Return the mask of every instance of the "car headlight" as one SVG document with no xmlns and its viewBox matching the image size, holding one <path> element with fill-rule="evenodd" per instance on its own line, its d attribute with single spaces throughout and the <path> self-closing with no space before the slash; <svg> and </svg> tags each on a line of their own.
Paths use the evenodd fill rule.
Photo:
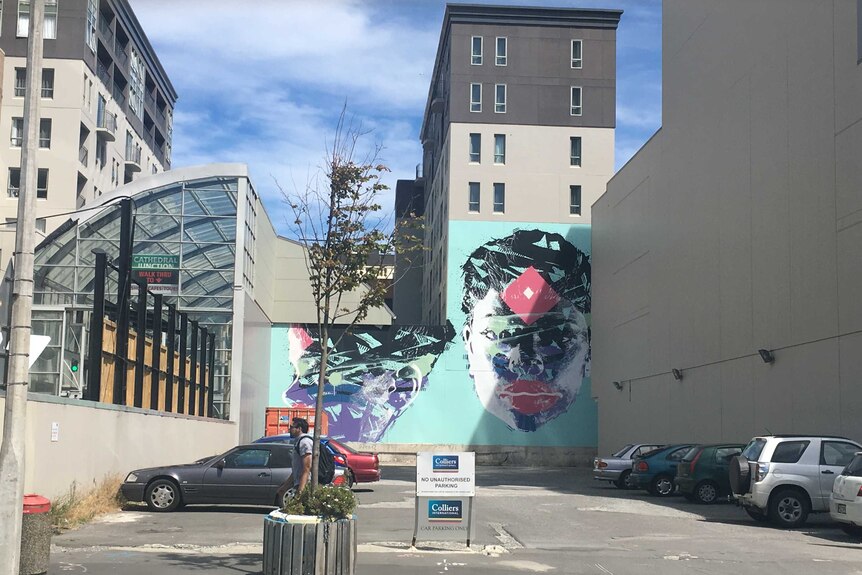
<svg viewBox="0 0 862 575">
<path fill-rule="evenodd" d="M 137 482 L 138 478 L 138 476 L 134 473 L 129 473 L 125 480 L 125 482 Z"/>
</svg>

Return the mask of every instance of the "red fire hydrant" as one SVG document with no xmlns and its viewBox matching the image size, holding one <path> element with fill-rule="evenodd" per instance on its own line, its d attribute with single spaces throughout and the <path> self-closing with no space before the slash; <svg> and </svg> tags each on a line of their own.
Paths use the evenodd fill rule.
<svg viewBox="0 0 862 575">
<path fill-rule="evenodd" d="M 23 513 L 21 551 L 19 570 L 20 575 L 39 575 L 47 572 L 49 565 L 50 548 L 52 532 L 51 521 L 49 513 L 51 509 L 51 504 L 49 500 L 39 495 L 25 495 L 23 503 Z"/>
</svg>

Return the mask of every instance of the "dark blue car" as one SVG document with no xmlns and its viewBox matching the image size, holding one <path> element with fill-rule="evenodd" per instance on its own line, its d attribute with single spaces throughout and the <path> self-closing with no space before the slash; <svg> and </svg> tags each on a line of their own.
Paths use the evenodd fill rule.
<svg viewBox="0 0 862 575">
<path fill-rule="evenodd" d="M 645 489 L 651 494 L 665 497 L 673 494 L 675 488 L 674 481 L 677 465 L 695 444 L 675 444 L 649 452 L 637 458 L 632 465 L 632 472 L 629 479 L 633 487 L 639 489 Z"/>
</svg>

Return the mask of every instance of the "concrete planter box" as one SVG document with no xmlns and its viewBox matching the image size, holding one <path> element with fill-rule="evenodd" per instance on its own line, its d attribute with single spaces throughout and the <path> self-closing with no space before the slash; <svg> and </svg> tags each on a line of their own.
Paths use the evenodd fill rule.
<svg viewBox="0 0 862 575">
<path fill-rule="evenodd" d="M 317 517 L 286 515 L 277 511 L 264 518 L 263 559 L 263 575 L 354 575 L 355 569 L 357 543 L 355 519 L 347 519 L 330 522 L 324 521 Z"/>
</svg>

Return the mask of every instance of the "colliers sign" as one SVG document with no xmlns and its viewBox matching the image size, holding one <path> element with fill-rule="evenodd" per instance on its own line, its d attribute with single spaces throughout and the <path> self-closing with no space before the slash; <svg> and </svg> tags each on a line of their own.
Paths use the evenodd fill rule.
<svg viewBox="0 0 862 575">
<path fill-rule="evenodd" d="M 179 277 L 179 255 L 133 254 L 131 264 L 132 278 L 136 280 L 146 280 L 148 289 L 153 293 L 176 294 Z"/>
</svg>

